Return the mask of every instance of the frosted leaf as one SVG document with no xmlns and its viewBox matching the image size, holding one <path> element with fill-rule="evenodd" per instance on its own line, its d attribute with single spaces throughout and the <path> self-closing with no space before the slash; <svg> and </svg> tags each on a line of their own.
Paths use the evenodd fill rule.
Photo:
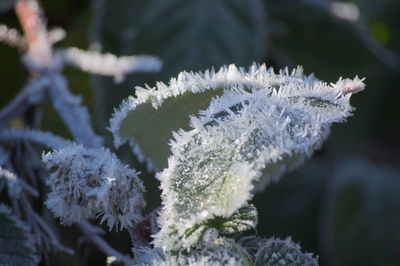
<svg viewBox="0 0 400 266">
<path fill-rule="evenodd" d="M 283 239 L 285 240 L 270 238 L 272 239 L 259 239 L 259 247 L 255 255 L 255 261 L 254 265 L 258 266 L 262 266 L 266 265 L 271 266 L 279 266 L 283 265 L 296 266 L 317 266 L 318 264 L 317 258 L 313 257 L 313 253 L 306 253 L 302 251 L 300 246 L 294 242 L 289 238 Z"/>
<path fill-rule="evenodd" d="M 232 239 L 224 238 L 219 238 L 199 249 L 193 249 L 189 252 L 183 251 L 176 254 L 168 253 L 169 252 L 164 253 L 159 249 L 146 249 L 137 265 L 144 266 L 167 266 L 173 265 L 206 266 L 211 265 L 220 266 L 231 265 L 229 266 L 246 265 L 252 265 L 248 254 L 245 249 L 236 243 Z"/>
<path fill-rule="evenodd" d="M 206 110 L 201 111 L 198 117 L 191 116 L 191 130 L 185 131 L 181 130 L 174 134 L 175 140 L 171 142 L 172 156 L 168 160 L 169 167 L 157 176 L 160 180 L 164 207 L 160 218 L 161 230 L 156 237 L 156 246 L 165 249 L 172 248 L 168 239 L 170 228 L 177 227 L 179 236 L 183 236 L 187 229 L 217 216 L 228 217 L 250 200 L 255 185 L 258 191 L 271 181 L 276 181 L 286 171 L 300 164 L 318 148 L 327 136 L 332 123 L 345 121 L 353 109 L 349 103 L 351 93 L 342 93 L 343 86 L 331 85 L 321 82 L 315 82 L 311 85 L 289 82 L 276 89 L 268 88 L 251 90 L 237 87 L 223 92 L 222 96 L 214 97 Z M 353 82 L 348 81 L 349 85 L 363 83 L 357 78 Z"/>
<path fill-rule="evenodd" d="M 172 136 L 171 132 L 180 129 L 189 130 L 189 115 L 196 114 L 200 110 L 208 107 L 212 98 L 222 94 L 225 89 L 234 88 L 245 88 L 253 90 L 271 88 L 277 88 L 282 85 L 291 83 L 303 86 L 313 84 L 318 81 L 312 76 L 304 76 L 301 67 L 294 69 L 290 74 L 287 68 L 276 74 L 264 65 L 253 64 L 249 69 L 239 68 L 233 65 L 223 67 L 217 71 L 213 69 L 198 73 L 186 72 L 180 73 L 177 78 L 172 78 L 168 85 L 160 82 L 154 87 L 136 88 L 136 97 L 128 97 L 114 113 L 110 123 L 110 129 L 114 136 L 114 141 L 116 148 L 128 141 L 132 146 L 134 151 L 141 161 L 146 161 L 152 170 L 164 169 L 167 165 L 167 158 L 171 154 L 167 144 Z"/>
<path fill-rule="evenodd" d="M 41 158 L 51 173 L 47 182 L 51 189 L 46 204 L 56 217 L 60 217 L 63 223 L 68 224 L 89 218 L 101 217 L 101 222 L 105 221 L 111 229 L 114 225 L 123 227 L 131 226 L 142 218 L 141 211 L 145 207 L 145 202 L 142 194 L 144 190 L 143 184 L 139 178 L 137 172 L 123 164 L 118 160 L 114 154 L 105 149 L 88 149 L 81 146 L 72 146 L 45 154 Z"/>
<path fill-rule="evenodd" d="M 27 227 L 22 220 L 13 215 L 11 209 L 4 204 L 0 204 L 0 265 L 38 265 L 40 258 L 37 254 L 35 243 L 32 235 Z"/>
</svg>

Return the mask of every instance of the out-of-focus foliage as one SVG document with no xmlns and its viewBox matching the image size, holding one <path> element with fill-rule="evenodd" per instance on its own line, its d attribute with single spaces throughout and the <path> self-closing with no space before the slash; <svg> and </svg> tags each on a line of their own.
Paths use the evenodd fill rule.
<svg viewBox="0 0 400 266">
<path fill-rule="evenodd" d="M 0 265 L 37 265 L 40 258 L 36 253 L 33 236 L 29 231 L 29 228 L 20 219 L 13 215 L 11 209 L 4 204 L 0 204 Z"/>
<path fill-rule="evenodd" d="M 279 183 L 267 188 L 265 194 L 256 196 L 255 201 L 256 206 L 264 206 L 263 211 L 259 211 L 259 224 L 264 226 L 259 226 L 259 234 L 269 236 L 273 235 L 280 236 L 292 235 L 293 239 L 301 239 L 302 247 L 307 250 L 312 250 L 320 255 L 320 265 L 399 265 L 398 248 L 400 241 L 400 235 L 397 227 L 400 222 L 399 207 L 400 174 L 398 169 L 373 163 L 358 158 L 346 157 L 333 162 L 322 160 L 317 160 L 304 167 L 303 171 L 284 179 Z M 329 171 L 329 166 L 335 169 Z"/>
<path fill-rule="evenodd" d="M 102 1 L 103 15 L 96 15 L 92 29 L 92 46 L 107 51 L 111 51 L 124 54 L 133 52 L 151 54 L 159 56 L 165 65 L 160 75 L 145 78 L 145 82 L 165 81 L 181 71 L 196 71 L 214 67 L 218 68 L 223 65 L 232 63 L 243 66 L 248 66 L 255 60 L 261 59 L 265 55 L 267 29 L 265 8 L 261 0 L 242 1 L 238 0 L 223 0 L 219 1 L 207 0 L 194 0 L 190 1 L 180 0 L 159 0 L 139 1 L 120 0 L 116 1 Z M 111 91 L 110 87 L 115 87 L 109 79 L 98 80 L 94 83 L 96 87 L 96 104 L 103 107 L 103 112 L 109 113 L 115 105 L 110 99 L 120 99 L 126 95 L 123 90 Z"/>
</svg>

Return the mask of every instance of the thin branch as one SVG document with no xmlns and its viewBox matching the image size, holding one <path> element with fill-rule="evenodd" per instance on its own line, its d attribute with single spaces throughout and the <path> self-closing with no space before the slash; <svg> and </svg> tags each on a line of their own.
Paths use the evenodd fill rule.
<svg viewBox="0 0 400 266">
<path fill-rule="evenodd" d="M 5 43 L 13 47 L 16 47 L 21 49 L 25 48 L 26 45 L 24 37 L 20 35 L 20 34 L 17 30 L 13 28 L 9 28 L 5 25 L 0 25 L 0 41 Z"/>
<path fill-rule="evenodd" d="M 94 51 L 86 51 L 76 48 L 68 48 L 63 53 L 64 59 L 66 63 L 77 68 L 90 73 L 109 76 L 113 76 L 116 81 L 122 81 L 126 74 L 137 72 L 156 72 L 160 71 L 162 64 L 160 60 L 153 56 L 144 55 L 136 56 L 123 56 L 119 57 L 108 53 L 104 54 Z"/>
<path fill-rule="evenodd" d="M 0 128 L 5 126 L 14 118 L 19 116 L 25 112 L 31 103 L 35 103 L 39 101 L 42 95 L 44 89 L 48 83 L 48 78 L 38 78 L 30 81 L 14 99 L 6 106 L 0 111 Z"/>
<path fill-rule="evenodd" d="M 96 135 L 92 127 L 88 111 L 86 107 L 81 105 L 81 98 L 72 94 L 68 89 L 67 85 L 67 81 L 62 75 L 51 75 L 50 96 L 53 105 L 77 142 L 81 143 L 88 147 L 101 147 L 103 142 L 101 137 Z"/>
<path fill-rule="evenodd" d="M 122 254 L 110 246 L 106 241 L 96 234 L 93 232 L 98 230 L 92 228 L 95 227 L 86 221 L 83 221 L 78 224 L 78 226 L 83 233 L 87 236 L 89 240 L 99 248 L 102 252 L 108 256 L 112 256 L 123 262 L 127 265 L 131 265 L 132 263 L 132 259 Z"/>
<path fill-rule="evenodd" d="M 21 204 L 27 213 L 26 212 L 26 216 L 31 218 L 39 225 L 42 230 L 41 231 L 45 232 L 49 239 L 52 245 L 57 249 L 65 252 L 72 255 L 74 252 L 72 249 L 64 247 L 59 241 L 57 237 L 50 227 L 47 224 L 32 208 L 28 200 L 24 194 L 22 194 L 21 197 Z"/>
<path fill-rule="evenodd" d="M 39 195 L 38 191 L 25 182 L 22 178 L 18 178 L 17 175 L 12 172 L 8 170 L 3 168 L 0 165 L 0 179 L 3 178 L 6 180 L 8 187 L 10 198 L 19 198 L 20 195 L 23 189 L 31 194 L 36 197 L 40 196 Z"/>
<path fill-rule="evenodd" d="M 25 128 L 21 129 L 5 129 L 0 132 L 0 142 L 4 142 L 15 141 L 25 140 L 38 143 L 47 147 L 51 149 L 58 149 L 73 145 L 73 142 L 65 139 L 59 136 L 57 136 L 51 133 L 32 129 Z"/>
<path fill-rule="evenodd" d="M 51 45 L 49 41 L 45 22 L 42 13 L 43 13 L 40 6 L 36 0 L 18 0 L 15 5 L 15 11 L 21 25 L 25 33 L 25 36 L 28 48 L 28 55 L 36 64 L 44 66 L 48 65 L 51 61 L 52 56 L 52 52 Z"/>
</svg>

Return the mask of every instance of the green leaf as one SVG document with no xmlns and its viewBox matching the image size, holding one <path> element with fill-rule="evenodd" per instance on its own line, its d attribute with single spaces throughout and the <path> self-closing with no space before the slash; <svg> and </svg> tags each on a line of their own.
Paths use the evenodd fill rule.
<svg viewBox="0 0 400 266">
<path fill-rule="evenodd" d="M 97 46 L 101 43 L 103 52 L 111 52 L 118 55 L 149 54 L 158 56 L 163 61 L 163 71 L 157 74 L 145 75 L 131 75 L 128 81 L 120 85 L 115 85 L 110 78 L 95 77 L 93 86 L 95 90 L 96 115 L 101 117 L 100 121 L 109 115 L 117 104 L 130 93 L 134 84 L 148 83 L 153 85 L 157 81 L 164 81 L 184 70 L 191 70 L 196 71 L 212 67 L 219 67 L 225 64 L 249 65 L 254 61 L 260 61 L 266 55 L 266 38 L 268 30 L 266 23 L 266 13 L 262 1 L 258 0 L 243 1 L 233 0 L 221 0 L 217 1 L 203 0 L 148 0 L 144 1 L 136 0 L 112 0 L 114 1 L 105 1 L 105 5 L 94 11 L 92 33 L 92 45 Z M 106 127 L 105 122 L 101 128 Z M 163 160 L 163 166 L 167 165 Z"/>
<path fill-rule="evenodd" d="M 212 1 L 208 0 L 194 0 L 190 1 L 178 0 L 151 0 L 145 1 L 115 0 L 106 2 L 103 8 L 104 16 L 98 22 L 102 27 L 97 28 L 100 43 L 105 43 L 106 47 L 122 50 L 124 48 L 128 51 L 133 50 L 137 53 L 144 53 L 158 55 L 165 64 L 165 68 L 172 72 L 166 74 L 175 74 L 183 69 L 190 70 L 198 70 L 213 66 L 218 67 L 228 63 L 234 63 L 244 65 L 248 64 L 264 55 L 267 31 L 265 10 L 262 2 L 258 0 L 245 1 L 229 0 Z"/>
<path fill-rule="evenodd" d="M 0 203 L 0 265 L 37 265 L 39 261 L 40 257 L 37 255 L 33 238 L 27 226 L 18 218 L 12 214 L 11 209 Z"/>
<path fill-rule="evenodd" d="M 326 261 L 336 260 L 341 265 L 398 265 L 398 260 L 396 256 L 397 245 L 400 241 L 400 233 L 398 229 L 400 221 L 400 200 L 399 196 L 400 186 L 400 175 L 398 169 L 375 163 L 359 158 L 346 157 L 338 163 L 338 167 L 329 177 L 330 181 L 326 187 L 324 206 L 320 221 L 325 233 L 321 238 L 325 247 L 321 252 L 321 256 L 326 255 Z"/>
</svg>

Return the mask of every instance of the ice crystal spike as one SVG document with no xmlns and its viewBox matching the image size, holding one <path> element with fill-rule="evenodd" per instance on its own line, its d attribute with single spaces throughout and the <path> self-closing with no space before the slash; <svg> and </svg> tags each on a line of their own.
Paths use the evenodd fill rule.
<svg viewBox="0 0 400 266">
<path fill-rule="evenodd" d="M 114 225 L 123 227 L 130 226 L 142 218 L 141 211 L 145 207 L 145 202 L 142 193 L 144 189 L 143 185 L 136 172 L 120 162 L 115 155 L 105 149 L 90 149 L 80 146 L 72 146 L 44 154 L 42 159 L 46 166 L 51 172 L 48 183 L 51 189 L 46 204 L 56 217 L 60 217 L 63 223 L 68 224 L 89 218 L 101 217 L 101 222 L 105 221 L 111 230 Z"/>
<path fill-rule="evenodd" d="M 148 87 L 144 88 L 136 87 L 136 97 L 128 97 L 114 113 L 110 123 L 110 129 L 113 134 L 116 148 L 129 141 L 140 160 L 147 162 L 150 169 L 161 170 L 167 166 L 167 159 L 170 154 L 168 143 L 172 136 L 171 132 L 181 128 L 186 130 L 190 129 L 188 124 L 190 115 L 197 114 L 198 110 L 207 109 L 212 98 L 222 94 L 225 89 L 238 88 L 253 90 L 271 88 L 277 88 L 285 84 L 297 84 L 301 86 L 312 86 L 316 81 L 313 76 L 304 76 L 301 66 L 290 72 L 286 69 L 276 74 L 264 65 L 253 64 L 249 69 L 239 68 L 233 65 L 223 67 L 217 71 L 213 69 L 198 73 L 186 72 L 180 73 L 177 78 L 172 78 L 168 85 L 160 82 L 153 88 Z"/>
</svg>

